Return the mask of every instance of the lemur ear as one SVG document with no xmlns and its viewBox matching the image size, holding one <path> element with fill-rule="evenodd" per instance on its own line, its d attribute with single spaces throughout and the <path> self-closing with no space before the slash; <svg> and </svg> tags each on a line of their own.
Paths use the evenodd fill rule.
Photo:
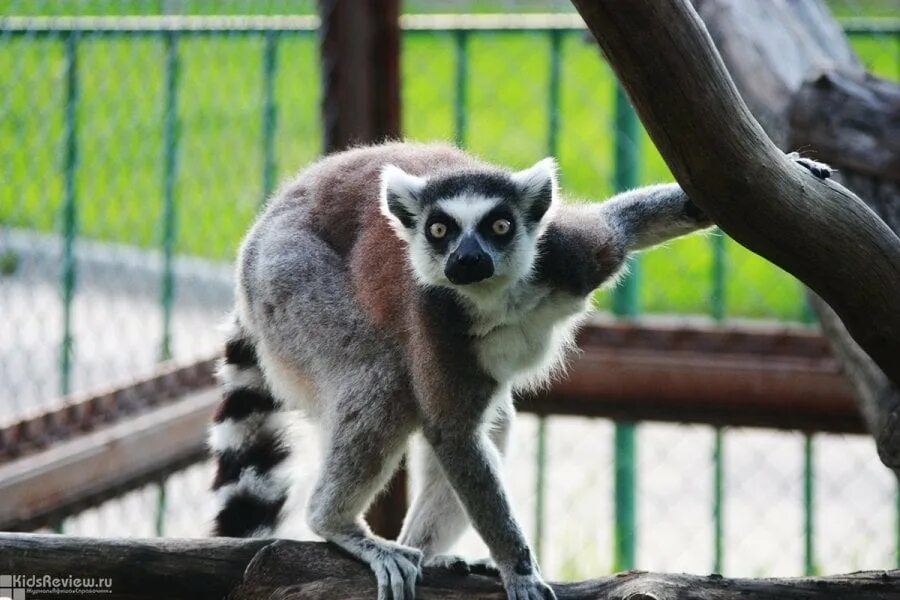
<svg viewBox="0 0 900 600">
<path fill-rule="evenodd" d="M 420 193 L 426 183 L 425 179 L 407 173 L 397 166 L 389 164 L 382 167 L 381 174 L 380 205 L 382 211 L 400 235 L 405 239 L 410 235 L 411 231 L 415 227 L 416 219 L 421 211 Z"/>
<path fill-rule="evenodd" d="M 530 168 L 512 174 L 512 180 L 519 190 L 523 208 L 527 219 L 533 223 L 538 223 L 543 219 L 548 216 L 556 202 L 557 192 L 557 168 L 556 161 L 550 156 L 538 162 Z"/>
</svg>

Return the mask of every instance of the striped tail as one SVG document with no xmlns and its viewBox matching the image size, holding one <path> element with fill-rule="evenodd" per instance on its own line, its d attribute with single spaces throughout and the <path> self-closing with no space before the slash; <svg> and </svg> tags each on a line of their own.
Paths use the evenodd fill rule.
<svg viewBox="0 0 900 600">
<path fill-rule="evenodd" d="M 289 483 L 277 467 L 284 465 L 290 451 L 284 438 L 281 408 L 268 389 L 264 381 L 253 342 L 238 328 L 225 345 L 225 355 L 219 373 L 224 388 L 224 397 L 215 414 L 209 435 L 209 444 L 217 464 L 216 474 L 212 485 L 218 506 L 213 535 L 217 536 L 240 537 L 264 537 L 272 535 L 288 493 Z"/>
</svg>

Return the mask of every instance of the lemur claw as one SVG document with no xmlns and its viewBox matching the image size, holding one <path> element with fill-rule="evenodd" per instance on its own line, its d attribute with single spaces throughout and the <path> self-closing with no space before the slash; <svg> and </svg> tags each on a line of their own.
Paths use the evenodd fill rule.
<svg viewBox="0 0 900 600">
<path fill-rule="evenodd" d="M 556 596 L 553 590 L 542 580 L 534 575 L 517 576 L 511 580 L 504 581 L 508 600 L 556 600 Z"/>
<path fill-rule="evenodd" d="M 808 170 L 811 174 L 820 179 L 827 179 L 833 174 L 834 170 L 828 164 L 800 156 L 798 152 L 792 152 L 787 155 L 793 162 Z"/>
</svg>

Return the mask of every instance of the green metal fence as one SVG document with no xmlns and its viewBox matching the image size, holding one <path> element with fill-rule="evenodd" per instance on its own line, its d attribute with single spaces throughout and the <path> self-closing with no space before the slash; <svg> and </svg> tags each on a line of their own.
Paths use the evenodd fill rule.
<svg viewBox="0 0 900 600">
<path fill-rule="evenodd" d="M 259 156 L 253 207 L 268 197 L 280 177 L 296 169 L 320 140 L 303 138 L 302 149 L 279 155 L 279 150 L 292 145 L 281 128 L 296 109 L 296 96 L 278 86 L 296 78 L 297 40 L 302 40 L 306 59 L 314 43 L 314 21 L 301 17 L 289 20 L 223 19 L 210 21 L 6 19 L 0 22 L 0 55 L 7 66 L 46 53 L 53 62 L 61 56 L 62 76 L 57 82 L 52 67 L 29 76 L 49 78 L 60 85 L 61 140 L 47 139 L 46 144 L 62 146 L 61 195 L 56 220 L 26 206 L 30 188 L 15 171 L 25 159 L 6 153 L 5 177 L 14 183 L 1 192 L 3 234 L 57 230 L 60 240 L 58 286 L 61 312 L 56 390 L 39 386 L 38 394 L 25 394 L 8 375 L 16 366 L 7 363 L 0 396 L 8 398 L 4 413 L 9 417 L 39 406 L 42 399 L 84 388 L 72 384 L 79 348 L 88 342 L 76 333 L 74 309 L 79 293 L 79 243 L 98 239 L 159 249 L 159 325 L 154 360 L 174 357 L 177 337 L 191 338 L 192 332 L 175 325 L 180 264 L 185 255 L 206 254 L 205 259 L 227 259 L 254 210 L 243 209 L 208 253 L 195 233 L 196 218 L 209 212 L 184 210 L 184 179 L 199 177 L 188 169 L 185 111 L 194 99 L 185 89 L 199 73 L 185 66 L 186 59 L 202 51 L 207 40 L 238 41 L 257 55 L 240 58 L 259 65 L 241 69 L 260 78 L 244 83 L 240 93 L 253 93 L 258 139 L 242 134 L 247 156 Z M 525 30 L 502 27 L 409 27 L 405 34 L 404 76 L 405 128 L 414 135 L 445 137 L 497 160 L 533 161 L 537 152 L 561 157 L 564 182 L 581 193 L 601 197 L 659 177 L 661 167 L 631 107 L 579 27 L 562 25 Z M 84 142 L 98 118 L 86 108 L 85 83 L 93 74 L 85 65 L 86 52 L 96 65 L 98 48 L 110 50 L 139 42 L 143 52 L 161 59 L 159 101 L 159 208 L 137 220 L 155 219 L 150 237 L 95 225 L 96 211 L 84 186 Z M 759 265 L 719 233 L 678 246 L 677 256 L 691 264 L 683 279 L 696 282 L 702 273 L 702 294 L 688 289 L 689 300 L 661 301 L 647 292 L 674 279 L 658 255 L 634 260 L 611 298 L 599 296 L 596 303 L 626 320 L 641 316 L 647 303 L 653 312 L 705 313 L 717 322 L 734 316 L 803 319 L 803 297 L 797 284 L 790 284 L 795 305 L 782 312 L 736 308 L 728 300 L 741 295 L 734 264 L 741 262 L 741 277 L 765 269 L 764 285 L 788 280 L 772 268 Z M 614 524 L 612 569 L 638 567 L 638 424 L 617 423 L 613 435 Z M 524 82 L 541 91 L 529 96 L 535 106 L 512 109 L 515 118 L 528 117 L 512 127 L 484 128 L 489 111 L 473 106 L 489 95 L 493 65 L 485 54 L 500 47 L 521 52 L 512 59 L 528 66 L 510 74 L 502 94 L 516 93 Z M 713 432 L 711 470 L 712 571 L 721 572 L 725 566 L 726 431 Z M 848 30 L 882 76 L 900 79 L 900 28 L 855 22 Z M 804 438 L 802 477 L 803 565 L 807 574 L 816 571 L 816 439 L 811 432 Z M 537 555 L 544 559 L 548 484 L 548 418 L 539 418 L 535 424 L 534 535 Z M 571 78 L 580 64 L 595 61 L 586 79 L 599 72 L 602 81 L 580 100 L 589 104 L 605 93 L 610 123 L 602 126 L 609 135 L 578 139 L 579 130 L 587 127 Z M 21 111 L 30 104 L 11 101 L 21 83 L 11 75 L 0 75 L 7 98 L 0 110 L 4 143 L 26 149 L 36 146 Z M 156 493 L 155 533 L 165 534 L 167 482 L 161 482 Z M 318 99 L 317 78 L 306 78 L 302 112 L 309 117 Z M 13 278 L 19 249 L 12 243 L 4 252 L 4 261 Z M 434 91 L 419 93 L 425 87 L 437 87 L 441 105 L 423 111 L 423 101 L 435 101 Z M 310 122 L 289 132 L 318 135 L 317 124 Z M 600 163 L 612 164 L 598 175 L 590 170 Z M 900 526 L 896 526 L 898 554 L 900 560 Z M 315 74 L 315 65 L 307 64 L 305 74 Z M 6 328 L 16 333 L 9 317 Z M 22 405 L 15 398 L 32 398 Z"/>
</svg>

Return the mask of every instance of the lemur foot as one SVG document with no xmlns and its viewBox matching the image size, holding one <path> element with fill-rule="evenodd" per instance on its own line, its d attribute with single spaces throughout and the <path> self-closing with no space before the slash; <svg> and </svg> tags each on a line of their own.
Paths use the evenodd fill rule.
<svg viewBox="0 0 900 600">
<path fill-rule="evenodd" d="M 376 577 L 378 588 L 378 600 L 415 600 L 415 586 L 420 577 L 422 554 L 419 550 L 394 543 L 388 542 L 381 544 L 369 562 Z"/>
<path fill-rule="evenodd" d="M 495 562 L 490 558 L 484 558 L 468 563 L 472 574 L 481 575 L 491 577 L 500 577 L 500 571 Z"/>
<path fill-rule="evenodd" d="M 449 570 L 455 574 L 464 575 L 472 574 L 493 577 L 499 577 L 500 573 L 495 563 L 489 558 L 473 561 L 469 561 L 462 557 L 457 555 L 443 554 L 445 555 L 436 555 L 425 561 L 425 566 L 443 568 Z"/>
<path fill-rule="evenodd" d="M 832 175 L 833 169 L 828 165 L 824 163 L 800 156 L 798 152 L 792 152 L 786 155 L 798 165 L 806 169 L 817 178 L 822 179 L 827 179 Z"/>
</svg>

